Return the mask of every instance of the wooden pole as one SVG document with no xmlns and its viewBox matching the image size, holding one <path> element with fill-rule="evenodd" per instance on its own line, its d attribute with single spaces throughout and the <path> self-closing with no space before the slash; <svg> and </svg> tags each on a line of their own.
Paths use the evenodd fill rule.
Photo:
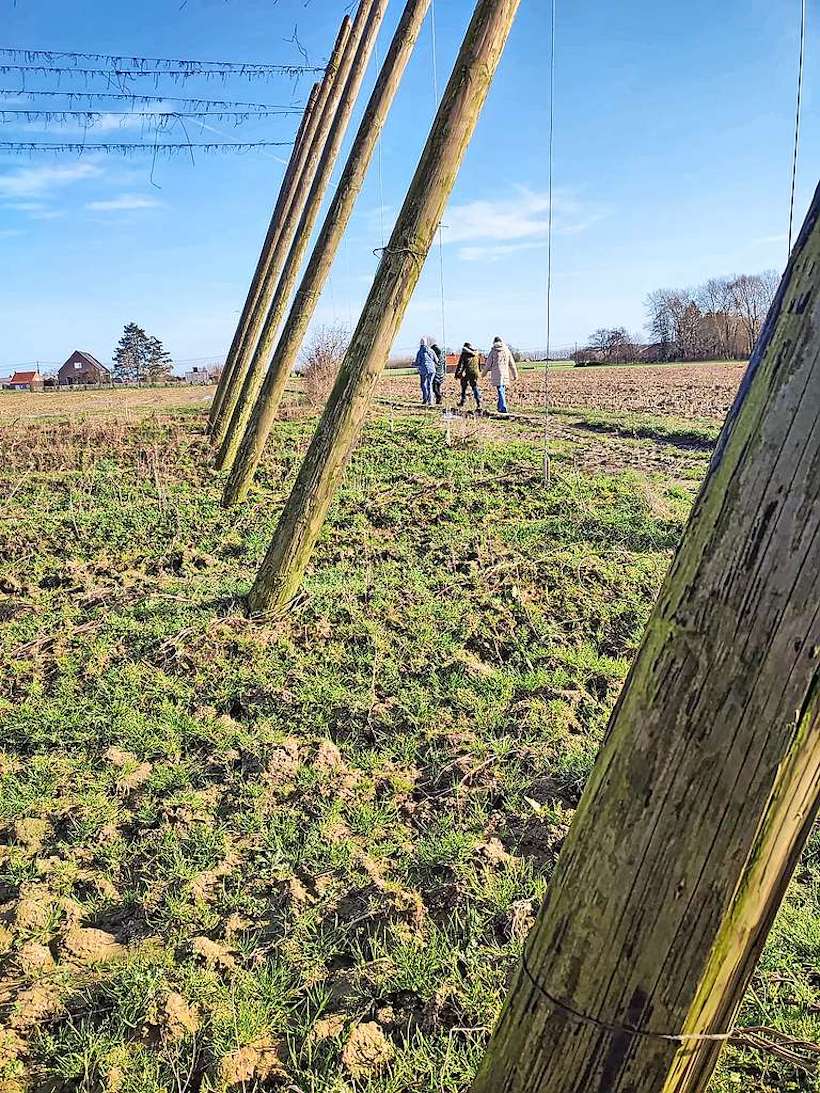
<svg viewBox="0 0 820 1093">
<path fill-rule="evenodd" d="M 295 286 L 300 268 L 327 189 L 387 6 L 388 0 L 377 0 L 373 5 L 326 143 L 318 169 L 275 294 L 267 315 L 223 441 L 215 465 L 220 469 L 230 469 L 257 399 L 285 309 Z"/>
<path fill-rule="evenodd" d="M 315 83 L 312 88 L 297 134 L 292 152 L 280 189 L 242 313 L 231 344 L 209 412 L 209 429 L 218 414 L 226 388 L 230 383 L 236 363 L 237 352 L 247 331 L 249 321 L 258 300 L 258 293 L 281 226 L 284 213 L 293 193 L 294 180 L 303 168 L 309 145 L 319 117 L 315 109 L 323 84 Z M 330 77 L 327 73 L 324 81 L 329 81 Z"/>
<path fill-rule="evenodd" d="M 317 116 L 317 124 L 300 173 L 294 178 L 291 196 L 264 273 L 248 325 L 236 354 L 236 362 L 230 382 L 226 384 L 224 396 L 211 428 L 212 439 L 217 446 L 221 444 L 246 375 L 254 349 L 278 283 L 284 262 L 316 173 L 321 153 L 325 145 L 357 49 L 363 26 L 373 0 L 361 0 L 354 22 L 343 23 L 334 51 L 332 71 L 329 75 L 326 91 L 314 111 Z"/>
<path fill-rule="evenodd" d="M 337 379 L 248 599 L 251 612 L 265 612 L 286 604 L 298 588 L 333 497 L 360 432 L 375 387 L 418 278 L 488 92 L 520 0 L 479 0 L 425 147 Z"/>
<path fill-rule="evenodd" d="M 820 195 L 819 187 L 709 469 L 575 818 L 473 1093 L 700 1093 L 705 1089 L 817 811 L 820 786 Z"/>
<path fill-rule="evenodd" d="M 241 444 L 236 440 L 234 452 L 227 452 L 225 466 L 232 466 L 223 495 L 223 505 L 230 506 L 246 496 L 279 406 L 284 389 L 348 224 L 387 116 L 421 29 L 431 0 L 408 0 L 361 122 L 333 201 L 327 215 L 270 363 Z"/>
</svg>

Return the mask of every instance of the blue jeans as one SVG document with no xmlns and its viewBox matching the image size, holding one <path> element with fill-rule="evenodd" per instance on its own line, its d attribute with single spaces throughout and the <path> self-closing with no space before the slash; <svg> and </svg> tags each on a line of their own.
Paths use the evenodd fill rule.
<svg viewBox="0 0 820 1093">
<path fill-rule="evenodd" d="M 420 373 L 420 380 L 422 401 L 424 405 L 432 405 L 432 387 L 433 373 Z"/>
<path fill-rule="evenodd" d="M 498 399 L 497 408 L 499 413 L 507 413 L 508 411 L 507 405 L 505 399 L 505 385 L 501 385 L 496 388 L 498 395 Z"/>
</svg>

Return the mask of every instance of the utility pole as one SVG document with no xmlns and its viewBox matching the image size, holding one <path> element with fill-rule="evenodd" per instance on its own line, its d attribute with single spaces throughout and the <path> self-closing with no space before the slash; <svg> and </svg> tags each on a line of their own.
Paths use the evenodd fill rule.
<svg viewBox="0 0 820 1093">
<path fill-rule="evenodd" d="M 298 588 L 334 494 L 359 435 L 375 387 L 416 284 L 483 105 L 518 7 L 519 0 L 479 0 L 422 155 L 332 392 L 248 598 L 251 612 L 265 612 L 286 604 Z"/>
<path fill-rule="evenodd" d="M 333 67 L 326 75 L 327 86 L 323 88 L 314 111 L 317 121 L 313 137 L 307 150 L 303 169 L 293 181 L 292 195 L 284 212 L 284 217 L 266 266 L 249 323 L 237 352 L 235 365 L 230 381 L 225 387 L 222 401 L 211 427 L 212 442 L 220 446 L 246 375 L 250 360 L 281 274 L 283 264 L 307 199 L 328 134 L 357 49 L 363 26 L 373 0 L 362 0 L 352 25 L 347 19 L 343 23 L 337 39 L 332 60 Z"/>
<path fill-rule="evenodd" d="M 430 5 L 430 0 L 408 0 L 364 114 L 335 194 L 271 360 L 241 444 L 237 435 L 234 446 L 235 460 L 229 451 L 224 465 L 232 465 L 223 496 L 223 504 L 229 506 L 246 496 L 279 406 L 284 389 L 348 224 L 382 130 Z"/>
<path fill-rule="evenodd" d="M 230 469 L 259 394 L 274 343 L 287 303 L 294 288 L 309 240 L 317 219 L 369 61 L 389 0 L 376 0 L 372 7 L 330 132 L 324 148 L 318 169 L 275 294 L 251 360 L 244 383 L 225 434 L 215 465 L 220 469 Z"/>
<path fill-rule="evenodd" d="M 816 814 L 820 787 L 820 213 L 819 186 L 655 608 L 573 823 L 472 1093 L 704 1093 Z"/>
<path fill-rule="evenodd" d="M 284 214 L 293 194 L 294 181 L 302 170 L 319 116 L 315 109 L 323 84 L 317 82 L 312 88 L 297 134 L 291 155 L 280 189 L 242 313 L 216 389 L 209 413 L 209 429 L 218 414 L 226 388 L 230 383 L 236 364 L 236 357 L 256 306 L 261 285 L 281 227 Z M 329 81 L 329 69 L 324 81 Z"/>
</svg>

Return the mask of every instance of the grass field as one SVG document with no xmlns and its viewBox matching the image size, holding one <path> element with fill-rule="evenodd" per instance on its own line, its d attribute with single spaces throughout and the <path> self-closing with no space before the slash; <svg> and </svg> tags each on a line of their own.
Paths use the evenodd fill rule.
<svg viewBox="0 0 820 1093">
<path fill-rule="evenodd" d="M 382 406 L 371 417 L 295 610 L 266 624 L 248 622 L 240 607 L 313 426 L 309 417 L 277 424 L 251 502 L 226 513 L 202 433 L 202 394 L 134 392 L 126 413 L 110 392 L 77 395 L 68 413 L 43 415 L 53 396 L 8 395 L 0 399 L 2 691 L 0 901 L 0 1089 L 132 1093 L 282 1088 L 313 1093 L 466 1091 L 503 996 L 505 983 L 549 877 L 658 587 L 705 469 L 717 430 L 716 414 L 664 416 L 623 409 L 619 386 L 609 405 L 573 405 L 551 417 L 555 480 L 549 492 L 541 484 L 540 420 L 457 419 L 446 438 L 442 417 Z M 820 839 L 804 855 L 745 1003 L 740 1021 L 820 1040 Z M 820 1091 L 817 1077 L 757 1053 L 727 1048 L 712 1091 Z M 388 396 L 411 399 L 412 381 Z"/>
</svg>

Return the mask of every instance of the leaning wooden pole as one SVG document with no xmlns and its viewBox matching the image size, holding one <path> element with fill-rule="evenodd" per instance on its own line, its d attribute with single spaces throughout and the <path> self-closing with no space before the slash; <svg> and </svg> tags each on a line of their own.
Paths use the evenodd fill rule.
<svg viewBox="0 0 820 1093">
<path fill-rule="evenodd" d="M 704 1091 L 818 809 L 820 794 L 820 194 L 819 187 L 649 624 L 563 851 L 472 1093 L 700 1093 Z"/>
<path fill-rule="evenodd" d="M 278 524 L 274 536 L 249 595 L 249 607 L 254 612 L 265 612 L 285 604 L 298 588 L 333 497 L 360 432 L 375 385 L 382 370 L 418 278 L 488 92 L 520 0 L 479 0 L 426 144 L 335 385 Z"/>
<path fill-rule="evenodd" d="M 274 245 L 266 260 L 265 270 L 248 323 L 236 353 L 236 362 L 220 406 L 212 422 L 211 431 L 213 443 L 220 445 L 246 375 L 254 349 L 281 275 L 283 265 L 316 173 L 321 153 L 325 145 L 357 48 L 363 24 L 373 0 L 362 0 L 354 22 L 343 22 L 335 47 L 328 73 L 314 111 L 316 122 L 305 156 L 302 168 L 294 178 L 289 198 Z"/>
<path fill-rule="evenodd" d="M 333 201 L 327 215 L 273 355 L 225 486 L 222 503 L 228 507 L 246 496 L 278 409 L 287 379 L 291 373 L 320 295 L 328 277 L 397 90 L 421 29 L 431 0 L 408 0 L 361 122 Z M 226 465 L 231 462 L 229 453 Z"/>
<path fill-rule="evenodd" d="M 293 189 L 294 181 L 303 167 L 313 130 L 315 108 L 322 84 L 317 82 L 312 88 L 296 137 L 290 159 L 286 169 L 242 313 L 231 344 L 209 412 L 209 428 L 219 411 L 226 386 L 230 384 L 236 361 L 237 352 L 245 335 L 251 315 L 258 299 L 259 286 L 262 282 L 267 263 L 273 251 L 278 233 L 281 229 L 282 219 Z M 325 80 L 330 78 L 326 73 Z"/>
<path fill-rule="evenodd" d="M 376 0 L 372 7 L 316 173 L 312 188 L 306 203 L 273 299 L 255 349 L 216 461 L 218 469 L 230 469 L 251 414 L 257 401 L 284 312 L 297 281 L 298 274 L 330 180 L 369 62 L 387 8 L 388 0 Z"/>
</svg>

